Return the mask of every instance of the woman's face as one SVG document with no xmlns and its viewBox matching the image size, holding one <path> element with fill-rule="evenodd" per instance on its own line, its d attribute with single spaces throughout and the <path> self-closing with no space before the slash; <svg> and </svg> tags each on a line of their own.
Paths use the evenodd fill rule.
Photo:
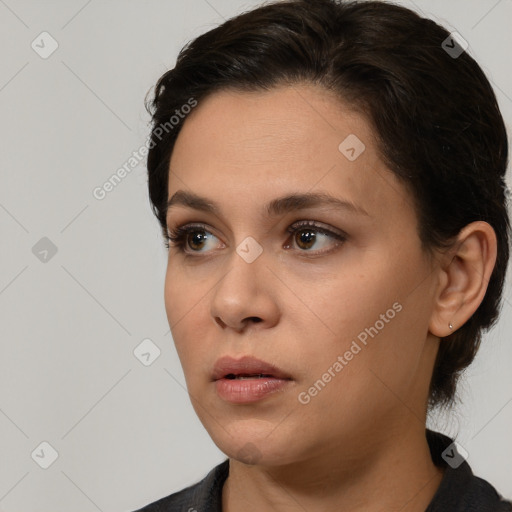
<svg viewBox="0 0 512 512">
<path fill-rule="evenodd" d="M 439 340 L 428 332 L 438 278 L 437 267 L 422 252 L 417 231 L 417 221 L 411 196 L 380 160 L 368 122 L 319 88 L 304 85 L 254 93 L 227 91 L 217 92 L 200 103 L 185 121 L 170 162 L 169 199 L 179 191 L 194 194 L 217 207 L 215 213 L 176 199 L 168 212 L 168 230 L 199 223 L 178 247 L 170 247 L 165 287 L 165 302 L 169 322 L 195 412 L 218 447 L 231 458 L 268 465 L 283 464 L 336 454 L 357 461 L 383 447 L 391 429 L 423 426 L 428 388 Z M 274 365 L 290 378 L 286 381 L 246 379 L 214 381 L 213 372 L 218 358 L 251 356 Z M 341 204 L 281 198 L 298 195 L 336 198 Z M 277 390 L 262 395 L 242 393 L 245 388 L 270 389 L 277 382 Z M 231 395 L 221 393 L 230 387 Z"/>
</svg>

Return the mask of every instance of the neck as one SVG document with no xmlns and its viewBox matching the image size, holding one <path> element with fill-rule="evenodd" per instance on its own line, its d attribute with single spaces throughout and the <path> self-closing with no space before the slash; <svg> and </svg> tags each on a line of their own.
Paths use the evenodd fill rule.
<svg viewBox="0 0 512 512">
<path fill-rule="evenodd" d="M 315 456 L 283 466 L 250 466 L 230 458 L 229 475 L 223 487 L 223 512 L 234 512 L 240 510 L 247 512 L 264 510 L 272 512 L 285 512 L 311 510 L 358 512 L 424 512 L 439 486 L 444 472 L 433 464 L 425 434 L 425 429 L 415 417 L 413 424 L 405 425 L 403 429 L 382 436 L 378 441 L 370 436 L 356 451 L 330 445 L 322 454 L 318 449 Z"/>
</svg>

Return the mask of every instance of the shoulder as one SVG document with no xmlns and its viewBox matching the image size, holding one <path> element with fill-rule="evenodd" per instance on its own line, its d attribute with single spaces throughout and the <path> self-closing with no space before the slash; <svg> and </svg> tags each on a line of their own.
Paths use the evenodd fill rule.
<svg viewBox="0 0 512 512">
<path fill-rule="evenodd" d="M 497 491 L 489 482 L 481 478 L 474 476 L 474 480 L 472 492 L 476 500 L 481 502 L 483 507 L 488 503 L 490 506 L 489 511 L 498 512 L 512 512 L 512 501 L 507 500 L 500 494 Z M 482 508 L 483 511 L 488 509 Z"/>
<path fill-rule="evenodd" d="M 458 452 L 453 440 L 443 434 L 427 430 L 427 436 L 433 461 L 438 466 L 444 468 L 444 477 L 426 512 L 443 512 L 447 511 L 456 512 L 512 512 L 512 502 L 505 500 L 489 482 L 475 475 L 467 462 Z"/>
<path fill-rule="evenodd" d="M 501 495 L 497 491 L 489 482 L 472 474 L 467 480 L 464 480 L 454 477 L 456 470 L 450 469 L 446 479 L 447 483 L 439 494 L 435 496 L 430 506 L 426 512 L 443 512 L 447 510 L 454 512 L 512 512 L 512 502 L 507 500 Z"/>
<path fill-rule="evenodd" d="M 227 459 L 220 464 L 212 469 L 203 480 L 168 496 L 164 497 L 133 512 L 220 512 L 222 500 L 222 487 L 228 475 L 229 469 L 229 459 Z"/>
</svg>

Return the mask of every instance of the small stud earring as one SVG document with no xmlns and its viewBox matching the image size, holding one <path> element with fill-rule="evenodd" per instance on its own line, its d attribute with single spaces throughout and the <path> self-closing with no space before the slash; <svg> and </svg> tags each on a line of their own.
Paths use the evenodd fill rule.
<svg viewBox="0 0 512 512">
<path fill-rule="evenodd" d="M 450 322 L 449 327 L 451 329 L 453 329 L 453 326 Z"/>
</svg>

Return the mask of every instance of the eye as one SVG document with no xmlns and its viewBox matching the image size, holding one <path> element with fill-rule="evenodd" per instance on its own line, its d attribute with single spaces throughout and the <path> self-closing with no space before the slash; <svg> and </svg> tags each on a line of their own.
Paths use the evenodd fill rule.
<svg viewBox="0 0 512 512">
<path fill-rule="evenodd" d="M 314 254 L 321 254 L 329 251 L 332 249 L 322 250 L 322 246 L 334 245 L 335 247 L 346 241 L 347 237 L 343 232 L 335 232 L 319 225 L 313 221 L 303 221 L 294 224 L 287 229 L 288 232 L 293 235 L 292 240 L 299 248 L 301 252 L 311 252 Z M 316 248 L 321 250 L 319 251 L 311 251 L 309 250 L 321 241 L 327 242 Z M 329 239 L 339 241 L 335 244 L 329 244 Z M 284 247 L 289 248 L 289 244 Z"/>
<path fill-rule="evenodd" d="M 166 248 L 175 247 L 181 252 L 188 253 L 192 248 L 192 252 L 205 252 L 200 250 L 201 248 L 205 247 L 212 238 L 216 238 L 211 232 L 207 230 L 205 225 L 199 224 L 194 225 L 189 225 L 178 227 L 172 230 L 170 230 L 166 238 Z"/>
<path fill-rule="evenodd" d="M 313 221 L 302 221 L 291 226 L 286 231 L 292 235 L 293 244 L 299 247 L 298 251 L 311 253 L 316 255 L 331 251 L 333 249 L 322 250 L 323 246 L 329 245 L 329 240 L 337 240 L 337 243 L 331 245 L 335 248 L 343 243 L 348 238 L 343 232 L 335 232 L 319 225 Z M 208 252 L 201 249 L 208 248 L 208 243 L 215 248 L 215 244 L 211 243 L 213 239 L 218 238 L 208 230 L 206 225 L 202 224 L 192 224 L 178 227 L 169 231 L 166 237 L 166 248 L 175 247 L 181 252 L 187 254 Z M 319 250 L 313 251 L 309 250 L 316 245 L 320 245 Z M 288 242 L 283 248 L 287 249 L 291 248 Z M 318 242 L 325 242 L 322 244 Z"/>
</svg>

